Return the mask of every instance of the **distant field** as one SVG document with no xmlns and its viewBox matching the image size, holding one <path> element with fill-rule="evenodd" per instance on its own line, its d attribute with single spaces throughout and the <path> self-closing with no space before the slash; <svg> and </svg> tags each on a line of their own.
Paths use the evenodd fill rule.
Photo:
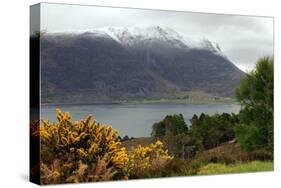
<svg viewBox="0 0 281 188">
<path fill-rule="evenodd" d="M 198 174 L 199 175 L 219 174 L 230 173 L 238 173 L 253 172 L 272 171 L 274 170 L 274 166 L 273 162 L 263 161 L 251 161 L 253 162 L 244 163 L 240 163 L 227 165 L 219 163 L 211 163 L 207 165 L 200 168 Z"/>
<path fill-rule="evenodd" d="M 166 103 L 185 104 L 203 104 L 222 103 L 236 103 L 235 99 L 231 97 L 220 97 L 205 93 L 201 91 L 198 91 L 194 90 L 196 91 L 182 92 L 178 92 L 175 96 L 171 96 L 154 98 L 146 98 L 118 100 L 114 102 L 125 104 L 145 104 Z"/>
<path fill-rule="evenodd" d="M 144 99 L 134 100 L 114 101 L 114 102 L 122 104 L 162 104 L 172 104 L 170 103 L 177 104 L 215 104 L 219 103 L 228 104 L 236 103 L 236 101 L 234 99 L 230 98 L 216 97 L 218 98 L 212 97 L 214 98 L 205 98 L 199 99 L 201 98 L 180 99 L 164 99 L 166 98 L 160 99 Z"/>
</svg>

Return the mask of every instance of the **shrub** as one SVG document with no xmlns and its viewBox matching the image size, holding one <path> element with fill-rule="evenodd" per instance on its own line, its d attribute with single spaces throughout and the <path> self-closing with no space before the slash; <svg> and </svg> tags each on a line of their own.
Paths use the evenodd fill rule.
<svg viewBox="0 0 281 188">
<path fill-rule="evenodd" d="M 123 168 L 128 161 L 128 156 L 124 147 L 121 147 L 121 143 L 118 138 L 117 131 L 112 129 L 110 126 L 100 124 L 90 115 L 85 119 L 72 123 L 70 114 L 67 112 L 62 114 L 61 110 L 57 110 L 57 123 L 51 123 L 48 121 L 42 121 L 39 131 L 32 134 L 35 136 L 40 134 L 41 150 L 41 183 L 44 184 L 76 182 L 100 181 L 114 179 L 120 179 L 127 178 Z"/>
<path fill-rule="evenodd" d="M 127 165 L 128 175 L 129 173 L 131 178 L 137 178 L 150 177 L 154 174 L 156 173 L 160 173 L 162 169 L 164 169 L 168 162 L 174 158 L 170 156 L 169 157 L 168 151 L 164 147 L 163 143 L 157 140 L 154 144 L 150 144 L 150 146 L 144 147 L 140 145 L 134 149 L 130 155 L 129 154 L 129 159 Z"/>
<path fill-rule="evenodd" d="M 103 181 L 115 179 L 139 178 L 148 177 L 160 172 L 173 157 L 169 156 L 162 142 L 158 141 L 146 147 L 139 146 L 133 149 L 130 155 L 127 154 L 126 149 L 122 147 L 116 131 L 109 126 L 98 123 L 91 115 L 84 119 L 72 123 L 70 114 L 68 112 L 64 113 L 57 109 L 57 115 L 58 123 L 53 123 L 42 120 L 36 127 L 32 126 L 32 137 L 36 139 L 40 138 L 41 149 L 40 174 L 41 184 L 51 184 L 77 182 L 82 182 Z"/>
<path fill-rule="evenodd" d="M 184 160 L 180 158 L 173 158 L 172 160 L 168 161 L 167 165 L 165 167 L 161 172 L 161 177 L 166 177 L 177 176 L 181 176 L 185 175 L 183 173 L 186 169 L 187 164 L 188 166 L 187 160 Z"/>
<path fill-rule="evenodd" d="M 39 130 L 38 132 L 39 128 L 40 121 L 38 120 L 34 120 L 30 122 L 30 143 L 30 148 L 31 146 L 32 150 L 30 150 L 30 173 L 31 177 L 30 178 L 35 181 L 40 179 L 40 145 Z"/>
</svg>

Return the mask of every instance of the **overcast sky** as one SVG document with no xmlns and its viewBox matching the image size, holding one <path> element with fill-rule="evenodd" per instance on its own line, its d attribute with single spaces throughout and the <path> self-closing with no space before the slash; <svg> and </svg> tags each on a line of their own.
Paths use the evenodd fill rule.
<svg viewBox="0 0 281 188">
<path fill-rule="evenodd" d="M 49 4 L 43 3 L 41 7 L 41 29 L 50 32 L 60 32 L 81 30 L 90 29 L 101 27 L 114 26 L 142 26 L 157 25 L 170 27 L 179 32 L 189 37 L 202 38 L 206 38 L 219 44 L 222 51 L 234 64 L 244 71 L 251 70 L 254 66 L 257 59 L 262 56 L 267 55 L 273 55 L 273 18 L 269 17 L 243 16 L 232 15 L 214 14 L 199 13 L 168 11 L 162 11 L 135 9 L 128 9 L 73 5 Z"/>
</svg>

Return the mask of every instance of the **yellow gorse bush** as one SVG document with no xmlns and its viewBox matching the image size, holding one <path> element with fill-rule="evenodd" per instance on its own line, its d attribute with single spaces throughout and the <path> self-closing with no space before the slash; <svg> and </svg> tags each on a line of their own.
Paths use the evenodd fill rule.
<svg viewBox="0 0 281 188">
<path fill-rule="evenodd" d="M 97 163 L 102 161 L 107 165 L 102 168 L 108 169 L 111 173 L 106 172 L 103 169 L 103 173 L 107 173 L 110 179 L 119 178 L 125 178 L 124 176 L 123 169 L 128 160 L 128 156 L 124 147 L 121 147 L 121 143 L 118 138 L 118 132 L 107 125 L 100 124 L 90 115 L 86 118 L 72 123 L 70 113 L 63 113 L 61 110 L 57 109 L 57 123 L 52 123 L 48 121 L 42 121 L 39 129 L 40 133 L 41 153 L 41 177 L 42 183 L 62 183 L 70 181 L 80 182 L 81 181 L 92 181 L 107 180 L 106 177 L 101 177 L 104 174 L 97 175 L 91 173 L 101 170 L 95 169 L 95 168 L 102 165 L 97 165 Z M 80 178 L 69 178 L 78 173 Z M 34 131 L 34 135 L 38 135 L 38 133 Z"/>
<path fill-rule="evenodd" d="M 115 179 L 126 179 L 130 177 L 140 177 L 148 171 L 159 170 L 163 169 L 166 163 L 172 159 L 168 152 L 164 147 L 163 143 L 159 141 L 146 147 L 137 146 L 129 156 L 126 150 L 118 138 L 118 131 L 114 130 L 111 126 L 98 123 L 91 115 L 78 121 L 72 122 L 70 113 L 66 112 L 64 114 L 61 110 L 57 109 L 57 122 L 55 123 L 43 120 L 39 123 L 36 123 L 37 127 L 32 127 L 32 134 L 34 138 L 40 138 L 40 168 L 41 184 L 49 184 L 77 182 L 103 181 Z"/>
<path fill-rule="evenodd" d="M 140 145 L 138 147 L 134 148 L 132 152 L 129 156 L 129 159 L 127 163 L 127 168 L 131 177 L 135 177 L 136 178 L 141 177 L 145 174 L 151 171 L 155 171 L 160 170 L 165 167 L 165 166 L 169 161 L 173 159 L 173 157 L 168 154 L 168 150 L 165 149 L 163 143 L 159 140 L 154 143 L 155 144 L 151 144 L 148 146 L 144 147 Z"/>
</svg>

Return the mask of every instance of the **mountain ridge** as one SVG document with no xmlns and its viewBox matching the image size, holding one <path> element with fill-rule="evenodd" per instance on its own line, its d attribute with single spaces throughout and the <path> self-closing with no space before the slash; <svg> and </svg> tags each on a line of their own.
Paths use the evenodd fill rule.
<svg viewBox="0 0 281 188">
<path fill-rule="evenodd" d="M 176 31 L 171 28 L 166 26 L 150 25 L 151 26 L 138 27 L 140 26 L 128 27 L 121 26 L 113 27 L 101 27 L 93 29 L 80 30 L 76 31 L 56 32 L 46 33 L 52 35 L 76 35 L 88 33 L 88 34 L 101 35 L 107 35 L 121 44 L 128 45 L 128 41 L 124 41 L 120 40 L 124 35 L 125 33 L 131 37 L 139 38 L 138 37 L 142 38 L 142 40 L 155 39 L 155 38 L 160 39 L 169 36 L 168 40 L 176 40 L 184 45 L 179 45 L 180 48 L 184 47 L 191 48 L 205 48 L 214 52 L 220 53 L 221 51 L 218 43 L 211 41 L 206 38 L 194 38 L 183 36 L 183 33 Z M 219 55 L 223 55 L 222 53 Z"/>
</svg>

